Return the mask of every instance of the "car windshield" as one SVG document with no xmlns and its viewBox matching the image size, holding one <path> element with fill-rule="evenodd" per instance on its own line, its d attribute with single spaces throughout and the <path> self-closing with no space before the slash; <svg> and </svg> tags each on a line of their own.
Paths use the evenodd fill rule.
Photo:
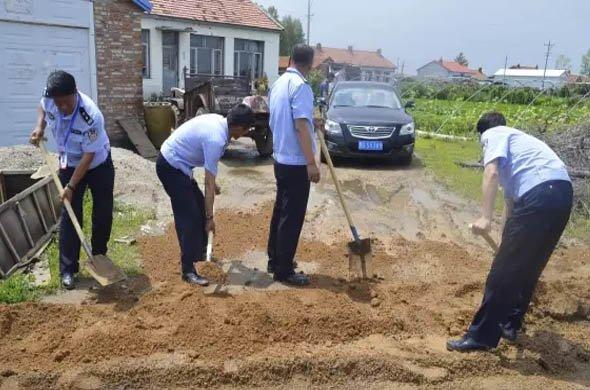
<svg viewBox="0 0 590 390">
<path fill-rule="evenodd" d="M 401 109 L 401 104 L 397 96 L 393 90 L 385 87 L 373 86 L 346 86 L 335 90 L 332 102 L 332 107 L 368 107 Z"/>
</svg>

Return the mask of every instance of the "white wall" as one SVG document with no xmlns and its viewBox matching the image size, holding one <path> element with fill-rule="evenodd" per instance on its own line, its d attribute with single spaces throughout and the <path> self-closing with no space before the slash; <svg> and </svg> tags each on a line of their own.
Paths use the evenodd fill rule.
<svg viewBox="0 0 590 390">
<path fill-rule="evenodd" d="M 509 76 L 507 75 L 506 77 L 502 76 L 495 76 L 494 79 L 500 82 L 505 82 L 509 85 L 515 87 L 528 87 L 540 89 L 543 87 L 543 77 L 523 77 Z M 545 88 L 558 88 L 563 86 L 567 81 L 567 76 L 562 77 L 545 77 Z"/>
<path fill-rule="evenodd" d="M 443 67 L 435 61 L 428 64 L 423 67 L 417 71 L 418 78 L 433 78 L 446 79 L 450 77 L 450 72 Z"/>
<path fill-rule="evenodd" d="M 179 30 L 179 58 L 180 88 L 184 83 L 182 72 L 184 67 L 190 67 L 190 33 L 221 37 L 225 38 L 224 55 L 224 75 L 233 76 L 234 72 L 234 38 L 264 41 L 264 71 L 272 84 L 278 77 L 279 57 L 279 41 L 280 35 L 279 31 L 272 31 L 224 25 L 218 25 L 174 19 L 159 18 L 152 16 L 143 16 L 142 21 L 142 29 L 150 29 L 150 43 L 151 71 L 149 80 L 144 78 L 144 97 L 148 98 L 152 93 L 160 94 L 162 90 L 162 28 Z M 192 28 L 191 32 L 185 32 L 187 28 Z"/>
</svg>

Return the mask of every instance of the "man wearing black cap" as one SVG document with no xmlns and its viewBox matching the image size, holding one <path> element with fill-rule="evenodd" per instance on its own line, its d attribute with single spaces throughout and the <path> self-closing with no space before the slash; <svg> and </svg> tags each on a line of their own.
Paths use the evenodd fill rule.
<svg viewBox="0 0 590 390">
<path fill-rule="evenodd" d="M 31 144 L 37 145 L 44 136 L 46 127 L 50 129 L 58 148 L 59 158 L 59 177 L 65 189 L 60 198 L 69 200 L 76 215 L 81 224 L 83 216 L 83 200 L 86 187 L 90 188 L 93 200 L 92 221 L 92 237 L 91 242 L 93 255 L 106 255 L 108 242 L 111 234 L 113 209 L 114 167 L 111 157 L 109 140 L 106 132 L 103 115 L 91 98 L 77 90 L 75 79 L 72 75 L 64 71 L 54 71 L 49 75 L 44 95 L 40 103 L 36 125 L 30 139 Z M 79 270 L 80 241 L 69 217 L 64 208 L 60 231 L 60 273 L 63 286 L 68 289 L 74 288 L 74 276 Z"/>
</svg>

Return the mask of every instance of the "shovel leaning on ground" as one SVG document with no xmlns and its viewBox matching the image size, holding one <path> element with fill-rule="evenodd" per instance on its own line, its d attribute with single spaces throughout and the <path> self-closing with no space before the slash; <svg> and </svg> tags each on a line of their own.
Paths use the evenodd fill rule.
<svg viewBox="0 0 590 390">
<path fill-rule="evenodd" d="M 469 228 L 471 232 L 475 235 L 478 235 L 482 237 L 487 242 L 490 247 L 494 252 L 494 254 L 497 254 L 499 247 L 498 245 L 488 232 L 483 232 L 477 231 L 473 229 L 473 224 L 469 224 Z"/>
<path fill-rule="evenodd" d="M 336 175 L 335 169 L 332 160 L 328 151 L 323 132 L 318 131 L 322 152 L 328 165 L 332 177 L 338 194 L 339 199 L 343 209 L 353 236 L 354 241 L 348 243 L 349 267 L 349 271 L 351 278 L 357 275 L 361 275 L 363 279 L 367 279 L 371 272 L 372 258 L 371 239 L 361 239 L 355 226 L 344 198 L 340 183 Z"/>
<path fill-rule="evenodd" d="M 78 221 L 69 201 L 65 198 L 64 205 L 78 235 L 82 245 L 88 257 L 87 266 L 88 271 L 93 278 L 102 286 L 107 286 L 121 281 L 126 279 L 125 274 L 114 264 L 112 260 L 105 255 L 93 255 L 91 248 L 86 240 L 82 229 Z M 63 192 L 63 187 L 58 177 L 55 169 L 53 169 L 53 162 L 45 146 L 44 141 L 40 141 L 39 147 L 47 163 L 48 169 L 60 194 Z"/>
</svg>

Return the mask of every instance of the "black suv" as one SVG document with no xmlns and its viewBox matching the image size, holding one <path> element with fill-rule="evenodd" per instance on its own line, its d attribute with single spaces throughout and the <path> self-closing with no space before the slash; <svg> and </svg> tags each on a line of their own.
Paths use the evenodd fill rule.
<svg viewBox="0 0 590 390">
<path fill-rule="evenodd" d="M 335 87 L 330 96 L 326 118 L 325 135 L 327 146 L 331 156 L 338 157 L 379 158 L 389 158 L 398 160 L 405 164 L 411 164 L 414 149 L 415 137 L 415 129 L 413 118 L 404 110 L 413 106 L 413 102 L 409 102 L 404 108 L 393 86 L 385 83 L 348 81 L 338 83 Z"/>
</svg>

